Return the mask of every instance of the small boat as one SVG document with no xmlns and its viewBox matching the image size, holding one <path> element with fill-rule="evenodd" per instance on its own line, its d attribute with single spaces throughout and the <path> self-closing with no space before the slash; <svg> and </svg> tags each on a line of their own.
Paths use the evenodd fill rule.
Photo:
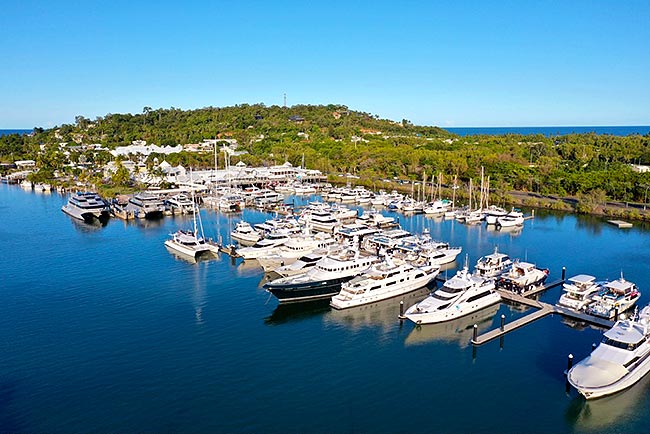
<svg viewBox="0 0 650 434">
<path fill-rule="evenodd" d="M 470 273 L 466 263 L 465 267 L 444 283 L 442 287 L 436 290 L 424 300 L 407 309 L 403 317 L 417 324 L 439 323 L 452 320 L 472 313 L 501 301 L 501 297 L 495 290 L 495 284 L 493 279 L 477 276 Z"/>
<path fill-rule="evenodd" d="M 67 204 L 62 207 L 62 211 L 72 217 L 87 222 L 91 222 L 95 219 L 102 221 L 107 221 L 110 215 L 110 208 L 106 201 L 100 197 L 97 193 L 91 192 L 77 192 L 69 197 Z"/>
<path fill-rule="evenodd" d="M 474 274 L 483 277 L 495 277 L 508 271 L 512 265 L 513 262 L 507 254 L 499 253 L 498 246 L 495 246 L 494 252 L 492 254 L 479 258 L 474 269 Z"/>
<path fill-rule="evenodd" d="M 342 284 L 340 292 L 331 299 L 330 306 L 336 309 L 344 309 L 367 304 L 409 293 L 425 286 L 436 277 L 440 269 L 439 266 L 430 265 L 415 267 L 408 263 L 395 264 L 390 256 L 386 256 L 384 261 L 374 265 L 358 276 L 349 281 Z"/>
<path fill-rule="evenodd" d="M 582 311 L 586 309 L 589 304 L 593 302 L 592 297 L 600 291 L 601 287 L 599 283 L 595 281 L 596 277 L 589 275 L 581 274 L 569 278 L 568 281 L 563 284 L 563 292 L 557 304 L 575 311 Z"/>
<path fill-rule="evenodd" d="M 650 370 L 650 307 L 646 306 L 636 315 L 630 319 L 617 321 L 611 329 L 604 333 L 604 337 L 596 349 L 587 357 L 571 368 L 567 374 L 567 380 L 582 395 L 587 399 L 593 399 L 616 393 L 628 388 L 645 376 Z"/>
<path fill-rule="evenodd" d="M 586 312 L 592 315 L 610 319 L 615 318 L 616 314 L 624 312 L 632 308 L 640 298 L 641 294 L 637 286 L 633 283 L 626 280 L 622 276 L 614 281 L 603 284 L 601 290 L 592 297 L 593 301 L 587 308 Z"/>
<path fill-rule="evenodd" d="M 501 274 L 497 282 L 497 286 L 500 288 L 509 290 L 518 293 L 522 293 L 540 285 L 544 283 L 550 271 L 546 269 L 543 270 L 538 268 L 533 264 L 526 262 L 514 261 L 509 270 L 505 273 Z"/>
</svg>

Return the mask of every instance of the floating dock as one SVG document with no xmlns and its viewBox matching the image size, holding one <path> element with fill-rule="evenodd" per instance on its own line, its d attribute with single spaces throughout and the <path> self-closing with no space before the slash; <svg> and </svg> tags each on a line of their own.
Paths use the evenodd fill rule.
<svg viewBox="0 0 650 434">
<path fill-rule="evenodd" d="M 619 228 L 632 228 L 634 224 L 620 220 L 608 220 L 608 224 L 609 223 L 618 227 Z"/>
<path fill-rule="evenodd" d="M 543 287 L 529 291 L 523 295 L 504 290 L 497 290 L 504 300 L 520 303 L 538 309 L 516 320 L 506 324 L 502 319 L 502 324 L 499 328 L 491 330 L 480 335 L 476 335 L 471 341 L 473 345 L 478 346 L 486 343 L 533 322 L 550 314 L 557 314 L 597 325 L 602 327 L 609 328 L 615 323 L 607 319 L 598 317 L 584 313 L 575 311 L 559 306 L 546 303 L 528 298 L 533 293 L 537 293 L 558 285 L 562 284 L 564 280 L 559 280 Z"/>
</svg>

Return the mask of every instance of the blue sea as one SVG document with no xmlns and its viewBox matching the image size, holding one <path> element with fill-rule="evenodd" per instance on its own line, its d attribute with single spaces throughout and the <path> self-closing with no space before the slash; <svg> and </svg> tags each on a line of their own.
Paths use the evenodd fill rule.
<svg viewBox="0 0 650 434">
<path fill-rule="evenodd" d="M 0 136 L 8 135 L 13 134 L 28 134 L 32 132 L 34 130 L 28 129 L 0 129 Z"/>
<path fill-rule="evenodd" d="M 604 134 L 620 136 L 635 135 L 635 134 L 644 135 L 650 134 L 650 126 L 539 126 L 537 127 L 455 127 L 443 128 L 450 132 L 461 136 L 476 135 L 500 135 L 511 134 L 534 135 L 540 134 L 546 136 L 551 136 L 566 135 L 575 133 L 582 134 L 587 133 Z"/>
<path fill-rule="evenodd" d="M 454 322 L 420 328 L 398 321 L 398 299 L 343 311 L 331 310 L 327 304 L 280 306 L 262 287 L 266 279 L 258 266 L 224 256 L 191 264 L 167 252 L 162 243 L 179 227 L 189 227 L 190 219 L 170 216 L 158 221 L 109 221 L 106 226 L 77 223 L 59 210 L 67 198 L 56 193 L 45 195 L 0 183 L 0 339 L 0 432 L 339 433 L 359 432 L 384 433 L 476 432 L 480 433 L 647 432 L 650 421 L 650 377 L 617 396 L 587 403 L 572 390 L 566 393 L 563 373 L 569 352 L 579 361 L 589 354 L 592 343 L 600 341 L 602 330 L 552 315 L 474 350 L 469 343 L 474 323 L 481 332 L 498 326 L 501 313 L 509 322 L 527 313 L 527 307 L 502 304 Z M 471 264 L 497 246 L 501 251 L 551 269 L 550 281 L 559 278 L 564 265 L 568 275 L 590 273 L 601 279 L 617 279 L 622 272 L 642 288 L 642 304 L 650 301 L 650 231 L 639 224 L 624 231 L 595 218 L 540 211 L 519 230 L 499 231 L 483 226 L 467 226 L 449 220 L 399 216 L 404 227 L 418 232 L 428 227 L 433 237 L 462 247 Z M 271 215 L 247 209 L 242 215 L 226 216 L 203 210 L 201 214 L 207 237 L 225 237 L 241 217 L 256 223 Z M 562 291 L 557 287 L 540 296 L 543 300 L 554 304 Z M 404 298 L 407 306 L 427 296 L 426 289 Z M 451 276 L 458 263 L 442 273 Z"/>
</svg>

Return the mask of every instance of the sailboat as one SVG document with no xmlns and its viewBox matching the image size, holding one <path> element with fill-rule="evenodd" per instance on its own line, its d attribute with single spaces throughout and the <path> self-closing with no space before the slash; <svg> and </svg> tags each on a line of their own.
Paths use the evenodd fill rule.
<svg viewBox="0 0 650 434">
<path fill-rule="evenodd" d="M 194 187 L 193 187 L 190 173 L 191 195 L 193 205 L 193 230 L 186 230 L 180 229 L 171 235 L 171 239 L 166 240 L 164 244 L 169 249 L 174 252 L 190 258 L 194 260 L 199 256 L 203 254 L 218 253 L 218 248 L 214 245 L 206 241 L 203 232 L 203 227 L 200 218 L 200 213 L 197 213 L 197 208 L 194 197 Z M 198 226 L 197 223 L 197 214 L 198 216 Z"/>
</svg>

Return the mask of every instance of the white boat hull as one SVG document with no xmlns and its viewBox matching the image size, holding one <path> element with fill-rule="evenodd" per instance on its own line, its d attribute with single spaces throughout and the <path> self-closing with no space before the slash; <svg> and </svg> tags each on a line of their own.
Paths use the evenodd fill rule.
<svg viewBox="0 0 650 434">
<path fill-rule="evenodd" d="M 462 303 L 459 305 L 449 306 L 449 308 L 427 312 L 416 312 L 417 305 L 411 307 L 403 317 L 417 324 L 425 324 L 438 323 L 452 320 L 472 313 L 492 305 L 500 302 L 501 298 L 498 293 L 494 292 L 489 295 L 470 303 Z"/>
</svg>

